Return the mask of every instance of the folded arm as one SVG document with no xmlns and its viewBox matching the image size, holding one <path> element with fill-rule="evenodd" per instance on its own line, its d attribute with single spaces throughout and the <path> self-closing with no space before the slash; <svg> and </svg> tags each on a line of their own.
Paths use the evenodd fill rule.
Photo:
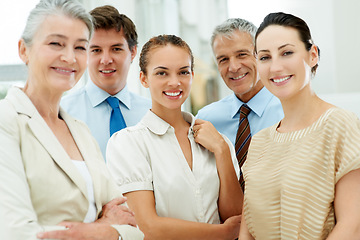
<svg viewBox="0 0 360 240">
<path fill-rule="evenodd" d="M 199 240 L 204 239 L 208 240 L 217 239 L 221 240 L 231 239 L 235 239 L 238 233 L 240 221 L 240 216 L 235 216 L 230 218 L 223 224 L 211 224 L 187 221 L 178 219 L 163 217 L 159 217 L 156 212 L 154 195 L 152 191 L 136 191 L 125 194 L 128 199 L 129 206 L 135 213 L 136 221 L 148 240 L 154 239 L 158 240 L 165 239 L 175 239 Z"/>
</svg>

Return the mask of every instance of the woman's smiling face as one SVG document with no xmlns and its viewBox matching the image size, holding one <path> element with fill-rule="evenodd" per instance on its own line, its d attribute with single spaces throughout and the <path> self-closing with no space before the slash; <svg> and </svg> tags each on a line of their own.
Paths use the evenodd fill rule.
<svg viewBox="0 0 360 240">
<path fill-rule="evenodd" d="M 193 75 L 191 63 L 191 56 L 187 50 L 171 44 L 167 44 L 166 46 L 159 46 L 150 50 L 148 58 L 148 64 L 146 68 L 146 76 L 142 71 L 140 77 L 142 84 L 150 90 L 152 101 L 152 111 L 156 112 L 171 109 L 181 109 L 181 106 L 187 98 L 189 96 Z"/>
<path fill-rule="evenodd" d="M 309 51 L 307 51 L 304 44 L 300 39 L 299 34 L 295 28 L 276 25 L 270 25 L 263 30 L 258 36 L 256 41 L 257 57 L 257 66 L 260 78 L 266 88 L 281 100 L 291 98 L 310 85 L 311 75 L 311 68 L 316 65 L 318 58 L 316 47 L 314 44 Z"/>
</svg>

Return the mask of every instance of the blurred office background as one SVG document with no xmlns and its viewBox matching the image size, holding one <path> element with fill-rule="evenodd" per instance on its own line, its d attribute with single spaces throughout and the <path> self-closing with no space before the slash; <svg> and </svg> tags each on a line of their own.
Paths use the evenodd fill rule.
<svg viewBox="0 0 360 240">
<path fill-rule="evenodd" d="M 317 94 L 336 105 L 350 110 L 360 115 L 360 14 L 360 0 L 209 0 L 80 0 L 88 10 L 98 6 L 109 4 L 114 6 L 133 20 L 137 27 L 139 37 L 138 56 L 140 52 L 143 45 L 150 37 L 161 34 L 174 34 L 183 38 L 192 48 L 195 58 L 195 77 L 192 87 L 191 96 L 184 106 L 185 109 L 196 114 L 200 107 L 224 97 L 230 93 L 217 71 L 209 41 L 213 28 L 229 17 L 240 17 L 252 21 L 257 27 L 268 12 L 282 11 L 294 14 L 304 19 L 309 24 L 315 43 L 321 48 L 321 58 L 317 75 L 312 84 Z M 21 0 L 5 1 L 1 0 L 0 5 L 0 30 L 1 34 L 0 43 L 1 50 L 0 57 L 0 98 L 4 97 L 8 88 L 13 85 L 23 85 L 26 79 L 26 68 L 19 58 L 17 52 L 17 42 L 23 30 L 29 12 L 40 0 Z M 145 96 L 149 96 L 148 91 L 140 85 L 139 77 L 138 57 L 133 61 L 128 78 L 128 85 L 131 90 Z M 86 73 L 76 88 L 86 83 L 89 79 Z"/>
</svg>

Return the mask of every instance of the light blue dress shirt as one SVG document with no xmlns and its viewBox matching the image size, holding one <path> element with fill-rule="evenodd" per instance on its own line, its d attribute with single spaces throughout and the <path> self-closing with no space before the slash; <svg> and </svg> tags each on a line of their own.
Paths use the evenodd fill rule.
<svg viewBox="0 0 360 240">
<path fill-rule="evenodd" d="M 219 132 L 227 136 L 231 142 L 235 145 L 235 140 L 239 124 L 240 113 L 239 111 L 243 102 L 237 98 L 234 93 L 216 102 L 210 104 L 200 109 L 196 117 L 211 122 Z M 284 116 L 281 104 L 278 98 L 273 95 L 264 87 L 251 99 L 246 103 L 252 111 L 249 113 L 248 118 L 252 136 L 256 134 L 259 131 L 265 128 L 273 125 L 280 121 Z"/>
<path fill-rule="evenodd" d="M 92 81 L 88 81 L 85 87 L 79 89 L 70 94 L 63 97 L 61 101 L 61 105 L 65 111 L 75 118 L 81 120 L 87 124 L 92 134 L 98 142 L 105 160 L 107 143 L 110 137 L 110 117 L 112 108 L 110 106 L 106 101 L 110 94 L 96 86 Z M 126 85 L 120 92 L 113 96 L 118 98 L 120 102 L 120 108 L 127 127 L 136 125 L 138 123 L 151 107 L 151 103 L 150 99 L 134 94 L 128 90 Z"/>
</svg>

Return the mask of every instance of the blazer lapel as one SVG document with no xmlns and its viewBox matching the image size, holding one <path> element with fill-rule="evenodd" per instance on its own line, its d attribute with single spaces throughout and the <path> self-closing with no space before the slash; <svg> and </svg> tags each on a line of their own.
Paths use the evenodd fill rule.
<svg viewBox="0 0 360 240">
<path fill-rule="evenodd" d="M 49 155 L 57 164 L 69 177 L 85 196 L 88 200 L 86 184 L 85 181 L 74 165 L 71 161 L 68 155 L 62 146 L 44 120 L 40 115 L 36 108 L 28 97 L 21 89 L 16 87 L 9 88 L 6 98 L 14 107 L 18 113 L 25 115 L 29 118 L 28 123 L 29 127 L 33 133 L 34 137 L 40 142 Z"/>
<path fill-rule="evenodd" d="M 69 177 L 85 196 L 88 200 L 87 192 L 86 183 L 85 181 L 75 166 L 71 161 L 71 160 L 63 147 L 57 139 L 42 117 L 37 113 L 29 118 L 28 124 L 29 128 L 30 128 L 34 135 L 47 151 L 51 157 L 57 164 Z"/>
<path fill-rule="evenodd" d="M 91 175 L 93 184 L 94 194 L 95 201 L 98 213 L 102 210 L 102 204 L 101 188 L 102 190 L 101 183 L 103 180 L 101 174 L 98 174 L 103 170 L 99 168 L 101 162 L 99 161 L 104 161 L 101 154 L 100 150 L 98 151 L 98 147 L 94 145 L 94 140 L 93 142 L 92 136 L 90 132 L 87 128 L 83 128 L 79 126 L 79 123 L 75 124 L 77 120 L 70 117 L 67 113 L 60 109 L 60 114 L 65 121 L 77 145 L 80 152 L 81 153 Z"/>
</svg>

